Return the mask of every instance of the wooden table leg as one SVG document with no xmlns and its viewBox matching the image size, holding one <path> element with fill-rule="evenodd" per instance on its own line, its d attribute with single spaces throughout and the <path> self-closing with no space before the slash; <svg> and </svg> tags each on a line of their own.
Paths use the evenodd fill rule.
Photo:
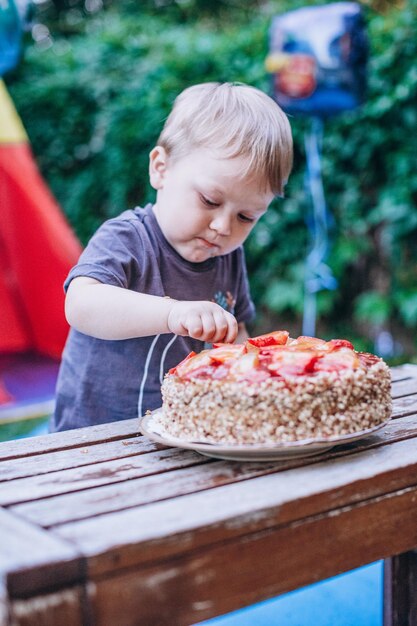
<svg viewBox="0 0 417 626">
<path fill-rule="evenodd" d="M 416 626 L 417 622 L 417 550 L 413 550 L 408 552 L 389 558 L 384 561 L 384 626 Z"/>
</svg>

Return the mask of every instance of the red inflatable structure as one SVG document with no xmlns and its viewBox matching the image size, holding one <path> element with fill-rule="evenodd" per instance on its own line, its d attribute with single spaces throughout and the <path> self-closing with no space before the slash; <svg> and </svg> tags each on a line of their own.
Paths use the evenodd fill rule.
<svg viewBox="0 0 417 626">
<path fill-rule="evenodd" d="M 34 160 L 24 128 L 3 83 L 0 81 L 0 327 L 0 425 L 12 421 L 49 415 L 54 409 L 55 384 L 61 355 L 69 329 L 64 314 L 64 300 L 63 283 L 67 274 L 80 255 L 81 246 L 65 219 L 59 207 L 42 178 Z"/>
<path fill-rule="evenodd" d="M 64 315 L 64 303 L 63 282 L 70 268 L 76 263 L 81 251 L 81 247 L 41 176 L 33 158 L 25 131 L 4 86 L 0 80 L 0 315 L 0 353 L 32 351 L 59 359 L 69 330 Z"/>
</svg>

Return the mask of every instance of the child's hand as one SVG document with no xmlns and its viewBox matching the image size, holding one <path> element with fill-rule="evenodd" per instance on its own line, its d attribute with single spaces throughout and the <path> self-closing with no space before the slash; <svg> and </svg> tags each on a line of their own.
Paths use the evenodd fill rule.
<svg viewBox="0 0 417 626">
<path fill-rule="evenodd" d="M 235 341 L 238 331 L 238 325 L 234 316 L 215 303 L 204 301 L 176 301 L 173 305 L 169 313 L 167 322 L 169 330 L 175 334 L 183 336 L 189 336 L 196 339 L 207 342 L 220 342 L 231 343 Z"/>
</svg>

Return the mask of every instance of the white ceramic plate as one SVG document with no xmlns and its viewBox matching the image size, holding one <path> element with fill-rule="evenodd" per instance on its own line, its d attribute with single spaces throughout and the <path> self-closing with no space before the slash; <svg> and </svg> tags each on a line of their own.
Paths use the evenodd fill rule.
<svg viewBox="0 0 417 626">
<path fill-rule="evenodd" d="M 169 446 L 194 450 L 204 455 L 216 458 L 243 461 L 259 461 L 284 460 L 296 457 L 303 457 L 321 454 L 337 445 L 350 443 L 364 438 L 374 433 L 387 424 L 388 420 L 377 426 L 351 434 L 325 439 L 313 439 L 262 445 L 258 444 L 235 445 L 231 444 L 217 444 L 180 439 L 173 436 L 166 431 L 161 421 L 162 409 L 158 409 L 152 413 L 141 418 L 140 423 L 140 431 L 154 441 Z"/>
</svg>

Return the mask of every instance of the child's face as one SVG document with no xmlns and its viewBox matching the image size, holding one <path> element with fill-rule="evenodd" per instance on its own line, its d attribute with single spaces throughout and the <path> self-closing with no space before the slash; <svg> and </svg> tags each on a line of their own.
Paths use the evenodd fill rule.
<svg viewBox="0 0 417 626">
<path fill-rule="evenodd" d="M 154 209 L 157 220 L 166 239 L 183 258 L 192 262 L 202 262 L 211 257 L 227 254 L 239 247 L 247 237 L 258 220 L 266 211 L 274 196 L 270 190 L 265 191 L 257 180 L 242 178 L 241 174 L 245 169 L 247 162 L 244 158 L 223 159 L 207 149 L 196 149 L 186 156 L 174 161 L 168 161 L 164 149 L 158 146 L 150 153 L 150 179 L 153 186 L 157 191 L 157 199 Z"/>
</svg>

